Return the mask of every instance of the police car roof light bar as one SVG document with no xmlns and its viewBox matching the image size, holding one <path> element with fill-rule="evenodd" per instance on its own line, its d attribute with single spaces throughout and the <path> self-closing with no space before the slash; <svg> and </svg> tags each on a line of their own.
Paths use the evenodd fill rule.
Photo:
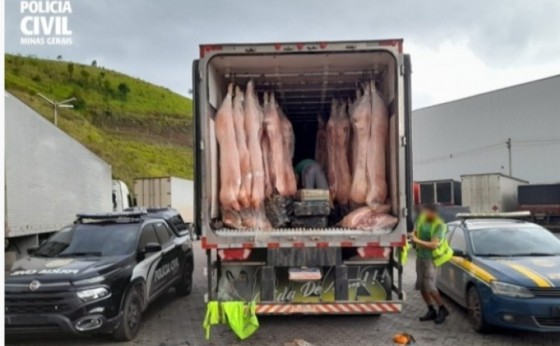
<svg viewBox="0 0 560 346">
<path fill-rule="evenodd" d="M 456 218 L 465 220 L 472 219 L 513 219 L 526 218 L 531 216 L 531 211 L 515 211 L 517 212 L 512 212 L 490 213 L 460 213 L 456 214 Z"/>
<path fill-rule="evenodd" d="M 144 216 L 148 213 L 142 209 L 138 211 L 121 212 L 101 213 L 91 213 L 93 214 L 85 213 L 81 213 L 76 215 L 77 219 L 76 219 L 75 223 L 81 223 L 84 219 L 97 220 L 115 220 L 125 218 L 133 219 L 137 218 L 138 219 L 143 216 Z"/>
</svg>

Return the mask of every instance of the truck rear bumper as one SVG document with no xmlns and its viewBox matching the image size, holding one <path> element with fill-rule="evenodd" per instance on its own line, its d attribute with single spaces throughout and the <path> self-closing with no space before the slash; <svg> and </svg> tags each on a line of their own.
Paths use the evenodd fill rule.
<svg viewBox="0 0 560 346">
<path fill-rule="evenodd" d="M 297 304 L 293 303 L 259 303 L 256 307 L 256 311 L 257 315 L 289 315 L 294 314 L 317 315 L 321 314 L 342 315 L 370 314 L 399 313 L 402 311 L 402 301 L 387 301 L 380 303 L 352 302 L 330 303 L 301 303 Z"/>
</svg>

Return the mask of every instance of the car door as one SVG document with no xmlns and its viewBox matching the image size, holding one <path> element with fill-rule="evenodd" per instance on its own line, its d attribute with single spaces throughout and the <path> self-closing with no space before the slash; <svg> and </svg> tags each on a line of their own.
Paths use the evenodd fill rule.
<svg viewBox="0 0 560 346">
<path fill-rule="evenodd" d="M 438 268 L 438 277 L 437 284 L 438 288 L 442 289 L 447 295 L 451 289 L 449 281 L 452 276 L 452 269 L 449 261 Z M 448 229 L 445 236 L 449 242 L 452 236 L 454 231 L 457 227 L 456 225 L 447 225 Z"/>
<path fill-rule="evenodd" d="M 459 302 L 465 302 L 465 288 L 469 278 L 469 274 L 458 263 L 466 261 L 469 261 L 467 257 L 455 256 L 453 260 L 448 262 L 447 264 L 449 268 L 449 275 L 448 282 L 450 293 L 455 300 Z M 449 244 L 456 253 L 462 252 L 465 256 L 468 254 L 468 250 L 465 231 L 463 227 L 457 225 L 449 241 Z"/>
<path fill-rule="evenodd" d="M 146 284 L 146 292 L 148 297 L 151 297 L 154 291 L 153 283 L 156 269 L 161 261 L 162 253 L 160 252 L 144 253 L 144 249 L 148 243 L 154 243 L 159 244 L 159 240 L 156 234 L 156 231 L 152 223 L 150 223 L 143 226 L 138 245 L 138 252 L 142 259 L 139 262 L 135 271 L 136 271 L 145 278 Z"/>
<path fill-rule="evenodd" d="M 161 259 L 155 271 L 153 279 L 154 294 L 159 294 L 162 290 L 166 288 L 174 281 L 175 281 L 180 274 L 180 261 L 179 254 L 180 248 L 173 240 L 173 234 L 169 227 L 162 220 L 157 222 L 153 223 L 158 239 L 162 247 L 162 252 Z"/>
</svg>

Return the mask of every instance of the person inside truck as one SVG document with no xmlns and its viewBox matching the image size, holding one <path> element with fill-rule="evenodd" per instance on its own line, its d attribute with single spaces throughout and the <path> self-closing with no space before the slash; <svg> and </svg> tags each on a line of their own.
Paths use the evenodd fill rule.
<svg viewBox="0 0 560 346">
<path fill-rule="evenodd" d="M 319 163 L 312 159 L 304 159 L 297 164 L 294 168 L 298 184 L 298 188 L 309 189 L 315 189 L 328 190 L 328 182 L 325 174 L 322 168 Z"/>
<path fill-rule="evenodd" d="M 441 261 L 447 259 L 440 256 L 435 256 L 434 252 L 446 252 L 447 248 L 441 248 L 448 246 L 446 241 L 443 242 L 447 226 L 439 216 L 435 205 L 422 205 L 420 209 L 411 238 L 417 253 L 416 265 L 417 281 L 416 279 L 415 289 L 420 291 L 424 301 L 427 305 L 428 311 L 418 319 L 424 321 L 434 320 L 436 324 L 440 324 L 444 322 L 449 313 L 436 286 L 437 266 L 441 265 Z M 438 310 L 435 309 L 434 303 L 438 305 Z"/>
</svg>

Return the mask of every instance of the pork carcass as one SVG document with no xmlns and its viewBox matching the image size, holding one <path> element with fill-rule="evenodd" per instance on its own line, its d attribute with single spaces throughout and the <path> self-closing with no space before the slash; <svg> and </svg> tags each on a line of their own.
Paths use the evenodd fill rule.
<svg viewBox="0 0 560 346">
<path fill-rule="evenodd" d="M 273 93 L 271 93 L 267 103 L 265 98 L 264 113 L 264 128 L 270 143 L 271 151 L 270 171 L 274 188 L 280 195 L 287 196 L 289 191 L 286 182 L 286 173 L 282 127 L 282 125 L 280 117 Z"/>
<path fill-rule="evenodd" d="M 243 111 L 244 94 L 240 87 L 236 85 L 235 90 L 235 95 L 233 101 L 233 114 L 237 148 L 238 147 L 241 178 L 241 183 L 239 193 L 239 201 L 242 207 L 246 208 L 250 207 L 251 203 L 250 199 L 251 195 L 252 179 L 250 158 L 249 155 L 249 151 L 247 147 L 247 139 L 244 124 L 244 109 Z"/>
<path fill-rule="evenodd" d="M 280 115 L 281 122 L 282 128 L 283 146 L 284 150 L 285 172 L 285 176 L 287 189 L 287 196 L 294 196 L 297 191 L 297 183 L 293 166 L 293 159 L 295 151 L 295 136 L 291 122 L 288 118 L 283 112 L 279 106 L 278 111 Z"/>
<path fill-rule="evenodd" d="M 252 178 L 251 201 L 251 206 L 256 209 L 260 208 L 263 204 L 265 196 L 265 189 L 263 155 L 261 148 L 262 125 L 263 121 L 257 96 L 255 93 L 253 81 L 249 81 L 246 88 L 244 107 L 245 122 L 244 122 L 250 161 Z"/>
<path fill-rule="evenodd" d="M 328 171 L 328 163 L 327 140 L 326 125 L 322 115 L 318 114 L 317 116 L 318 126 L 316 137 L 315 150 L 315 160 L 319 163 L 325 173 Z"/>
<path fill-rule="evenodd" d="M 366 167 L 366 163 L 369 151 L 368 147 L 371 129 L 371 96 L 369 86 L 366 86 L 364 93 L 359 99 L 353 108 L 351 119 L 354 135 L 354 148 L 355 154 L 353 162 L 354 165 L 350 198 L 353 205 L 364 205 L 366 201 L 368 186 Z"/>
<path fill-rule="evenodd" d="M 346 111 L 346 104 L 333 100 L 331 111 L 331 115 L 327 123 L 328 168 L 329 188 L 334 201 L 338 202 L 339 204 L 344 205 L 348 203 L 350 190 L 352 183 L 352 178 L 350 174 L 350 169 L 348 163 L 348 158 L 347 154 L 349 142 L 350 124 Z"/>
<path fill-rule="evenodd" d="M 346 215 L 340 223 L 341 227 L 353 229 L 372 230 L 391 228 L 395 226 L 398 222 L 397 218 L 388 214 L 387 215 L 388 207 L 379 208 L 378 212 L 369 207 L 365 206 L 357 209 Z"/>
<path fill-rule="evenodd" d="M 241 183 L 241 177 L 239 161 L 239 154 L 236 141 L 236 137 L 233 114 L 233 104 L 232 100 L 233 92 L 233 84 L 229 84 L 226 96 L 217 112 L 215 119 L 215 123 L 216 135 L 220 152 L 219 158 L 220 168 L 220 192 L 219 197 L 222 208 L 236 211 L 240 211 L 239 194 Z"/>
<path fill-rule="evenodd" d="M 263 155 L 263 160 L 265 181 L 265 197 L 270 197 L 273 193 L 273 185 L 271 177 L 270 169 L 271 155 L 271 150 L 270 143 L 265 131 L 263 131 L 261 138 L 261 147 Z"/>
<path fill-rule="evenodd" d="M 369 143 L 368 145 L 369 151 L 367 155 L 367 173 L 368 185 L 366 202 L 370 207 L 374 208 L 385 203 L 387 198 L 388 192 L 386 174 L 386 150 L 389 127 L 388 109 L 385 103 L 375 87 L 375 83 L 371 81 L 371 101 L 372 117 Z"/>
<path fill-rule="evenodd" d="M 353 101 L 349 103 L 350 105 L 348 113 L 350 119 L 351 129 L 350 151 L 349 158 L 349 162 L 351 170 L 352 178 L 354 174 L 355 164 L 357 160 L 357 135 L 354 128 L 352 121 L 352 115 L 355 109 L 359 103 L 362 95 L 361 89 L 357 87 L 356 92 L 356 97 Z"/>
</svg>

